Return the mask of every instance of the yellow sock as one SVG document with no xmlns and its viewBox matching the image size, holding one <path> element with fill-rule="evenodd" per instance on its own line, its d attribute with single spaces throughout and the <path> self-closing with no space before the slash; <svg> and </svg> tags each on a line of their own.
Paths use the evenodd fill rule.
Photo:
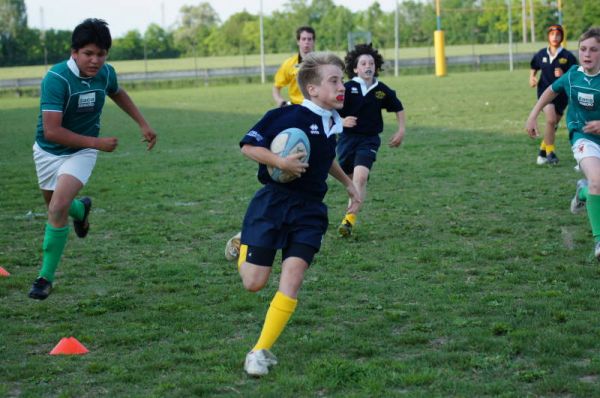
<svg viewBox="0 0 600 398">
<path fill-rule="evenodd" d="M 544 140 L 542 140 L 540 146 L 540 150 L 546 150 L 546 145 Z"/>
<path fill-rule="evenodd" d="M 351 213 L 347 213 L 344 218 L 343 222 L 347 221 L 348 222 L 353 226 L 355 225 L 357 216 L 356 215 L 356 214 Z"/>
<path fill-rule="evenodd" d="M 279 291 L 275 295 L 266 314 L 265 321 L 258 341 L 253 349 L 255 351 L 262 349 L 270 349 L 276 341 L 283 330 L 294 311 L 297 305 L 297 300 L 287 296 Z"/>
<path fill-rule="evenodd" d="M 240 250 L 237 265 L 239 270 L 242 264 L 246 261 L 248 245 L 242 244 L 240 246 Z"/>
<path fill-rule="evenodd" d="M 555 151 L 555 145 L 549 145 L 547 144 L 545 145 L 547 154 L 548 154 Z"/>
</svg>

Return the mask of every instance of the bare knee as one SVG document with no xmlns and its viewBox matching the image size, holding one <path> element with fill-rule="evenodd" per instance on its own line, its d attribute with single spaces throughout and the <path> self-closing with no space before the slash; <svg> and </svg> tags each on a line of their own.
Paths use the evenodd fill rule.
<svg viewBox="0 0 600 398">
<path fill-rule="evenodd" d="M 246 290 L 252 292 L 257 292 L 263 289 L 266 284 L 265 282 L 253 279 L 251 280 L 243 278 L 242 279 L 243 285 Z"/>
<path fill-rule="evenodd" d="M 590 193 L 596 195 L 600 194 L 600 179 L 590 179 L 588 182 L 588 189 Z"/>
<path fill-rule="evenodd" d="M 240 266 L 240 274 L 244 288 L 251 292 L 257 292 L 266 286 L 270 272 L 269 273 L 270 269 L 266 270 L 259 270 L 259 272 L 256 272 L 255 266 L 251 266 L 247 263 Z"/>
<path fill-rule="evenodd" d="M 53 198 L 50 202 L 48 206 L 48 219 L 55 223 L 59 223 L 66 222 L 68 218 L 68 213 L 70 205 L 71 204 L 66 201 Z"/>
</svg>

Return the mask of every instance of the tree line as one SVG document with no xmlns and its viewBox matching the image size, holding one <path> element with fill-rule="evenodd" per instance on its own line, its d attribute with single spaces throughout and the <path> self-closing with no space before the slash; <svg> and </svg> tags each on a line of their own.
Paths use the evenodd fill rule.
<svg viewBox="0 0 600 398">
<path fill-rule="evenodd" d="M 260 36 L 259 17 L 244 10 L 231 16 L 223 22 L 208 2 L 202 2 L 197 5 L 182 6 L 177 23 L 168 29 L 152 23 L 144 32 L 132 30 L 114 40 L 110 56 L 112 60 L 175 58 L 179 57 L 258 54 L 260 50 Z M 376 0 L 364 11 L 352 12 L 343 5 L 335 5 L 332 0 L 289 0 L 282 9 L 263 17 L 264 47 L 266 53 L 280 53 L 293 52 L 297 49 L 294 33 L 297 26 L 310 25 L 317 30 L 317 49 L 340 51 L 347 50 L 349 32 L 370 32 L 372 43 L 379 48 L 392 48 L 395 44 L 395 11 L 385 12 Z M 441 23 L 447 45 L 504 43 L 508 41 L 509 3 L 511 5 L 513 41 L 522 41 L 523 35 L 522 5 L 526 4 L 526 35 L 530 34 L 531 21 L 535 21 L 534 30 L 537 41 L 545 42 L 546 26 L 559 22 L 558 0 L 441 0 Z M 28 27 L 25 0 L 0 0 L 0 66 L 29 65 L 60 62 L 69 54 L 71 31 L 50 29 L 42 31 Z M 435 1 L 403 0 L 398 5 L 399 46 L 404 47 L 432 45 L 433 31 L 437 28 Z M 570 0 L 563 1 L 562 18 L 570 39 L 575 39 L 581 33 L 595 23 L 600 11 L 600 0 Z M 533 1 L 533 19 L 530 15 L 530 1 Z"/>
</svg>

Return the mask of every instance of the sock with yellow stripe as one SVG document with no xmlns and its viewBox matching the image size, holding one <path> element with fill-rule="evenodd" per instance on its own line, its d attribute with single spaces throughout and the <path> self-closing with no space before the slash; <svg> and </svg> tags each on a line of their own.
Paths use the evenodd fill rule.
<svg viewBox="0 0 600 398">
<path fill-rule="evenodd" d="M 237 263 L 238 268 L 238 272 L 242 264 L 246 261 L 248 246 L 244 244 L 241 244 L 240 247 L 239 255 Z"/>
<path fill-rule="evenodd" d="M 43 245 L 43 258 L 42 267 L 39 276 L 51 282 L 54 280 L 54 275 L 66 244 L 70 227 L 66 226 L 61 228 L 56 228 L 46 223 L 45 235 Z"/>
<path fill-rule="evenodd" d="M 600 241 L 600 195 L 594 195 L 588 193 L 587 198 L 586 204 L 588 216 L 590 223 L 595 242 Z"/>
<path fill-rule="evenodd" d="M 555 152 L 555 145 L 550 145 L 546 144 L 545 147 L 546 153 L 549 154 L 553 152 Z"/>
<path fill-rule="evenodd" d="M 545 140 L 542 140 L 540 146 L 539 150 L 540 149 L 542 151 L 546 151 L 546 145 L 544 141 Z"/>
<path fill-rule="evenodd" d="M 265 321 L 258 341 L 253 349 L 253 351 L 264 349 L 270 349 L 276 341 L 287 324 L 297 305 L 297 300 L 287 296 L 281 292 L 279 290 L 275 295 L 266 314 Z"/>
<path fill-rule="evenodd" d="M 79 221 L 83 220 L 85 213 L 85 207 L 83 202 L 77 199 L 74 199 L 71 204 L 68 212 L 69 216 L 78 221 Z"/>
<path fill-rule="evenodd" d="M 353 226 L 355 225 L 357 217 L 356 214 L 352 213 L 346 213 L 346 214 L 342 222 L 343 223 L 347 222 L 351 224 Z"/>
</svg>

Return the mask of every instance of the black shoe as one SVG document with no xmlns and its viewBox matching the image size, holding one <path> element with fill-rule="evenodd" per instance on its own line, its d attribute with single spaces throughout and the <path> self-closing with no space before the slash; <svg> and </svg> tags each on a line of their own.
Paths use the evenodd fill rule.
<svg viewBox="0 0 600 398">
<path fill-rule="evenodd" d="M 29 293 L 29 297 L 33 299 L 42 300 L 46 299 L 50 293 L 52 289 L 52 282 L 47 281 L 44 277 L 38 277 L 34 282 L 31 289 Z"/>
<path fill-rule="evenodd" d="M 547 154 L 547 163 L 550 165 L 557 165 L 559 162 L 559 160 L 557 156 L 554 152 L 551 152 Z"/>
<path fill-rule="evenodd" d="M 338 233 L 340 236 L 345 238 L 351 236 L 353 227 L 351 223 L 345 220 L 339 225 L 338 229 Z"/>
<path fill-rule="evenodd" d="M 92 204 L 92 200 L 88 197 L 84 197 L 79 199 L 84 205 L 84 216 L 82 220 L 73 220 L 73 224 L 76 235 L 80 238 L 84 238 L 88 234 L 89 228 L 89 224 L 88 217 L 91 210 Z"/>
</svg>

